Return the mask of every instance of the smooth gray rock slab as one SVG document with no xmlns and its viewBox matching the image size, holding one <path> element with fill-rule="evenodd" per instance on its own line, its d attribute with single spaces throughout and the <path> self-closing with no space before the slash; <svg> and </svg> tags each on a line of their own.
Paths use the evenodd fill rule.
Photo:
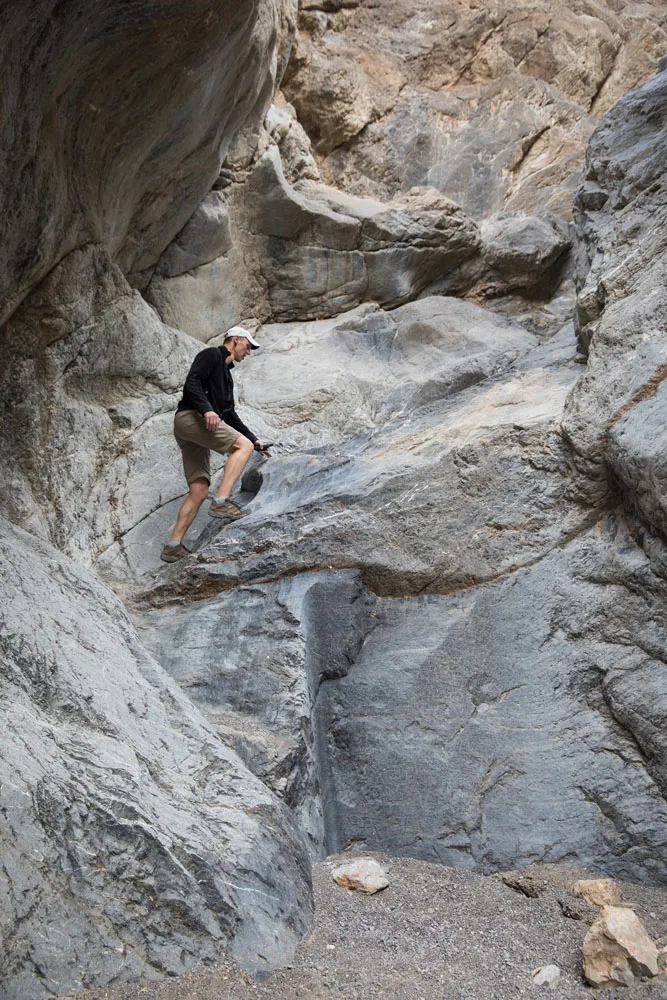
<svg viewBox="0 0 667 1000">
<path fill-rule="evenodd" d="M 132 979 L 180 973 L 199 963 L 233 954 L 249 969 L 265 968 L 288 961 L 298 940 L 308 927 L 310 908 L 310 871 L 306 846 L 285 807 L 247 769 L 141 645 L 121 603 L 93 577 L 41 541 L 1 521 L 0 538 L 3 599 L 0 632 L 2 650 L 1 693 L 0 809 L 3 824 L 0 922 L 3 944 L 0 960 L 2 995 L 9 1000 L 29 1000 Z"/>
<path fill-rule="evenodd" d="M 233 580 L 243 582 L 275 576 L 289 570 L 334 565 L 364 566 L 378 587 L 392 593 L 450 586 L 455 581 L 488 578 L 514 565 L 519 553 L 538 552 L 570 532 L 589 514 L 566 497 L 567 455 L 557 431 L 564 398 L 581 369 L 573 363 L 574 341 L 566 336 L 539 347 L 535 337 L 507 319 L 453 298 L 426 298 L 388 313 L 366 306 L 334 321 L 266 327 L 260 335 L 265 348 L 249 359 L 237 380 L 240 412 L 264 440 L 277 442 L 270 458 L 256 461 L 263 484 L 242 522 L 222 528 L 217 523 L 187 536 L 199 554 L 172 573 L 186 591 Z M 105 576 L 144 589 L 139 577 L 154 566 L 170 519 L 162 508 L 125 533 L 102 558 Z M 159 590 L 173 578 L 169 571 L 154 578 Z M 173 446 L 171 460 L 178 468 L 180 457 Z"/>
<path fill-rule="evenodd" d="M 377 602 L 371 632 L 347 677 L 327 687 L 329 772 L 334 782 L 338 824 L 328 848 L 385 849 L 457 866 L 491 870 L 538 861 L 574 860 L 618 877 L 665 883 L 665 768 L 655 742 L 637 747 L 636 735 L 658 724 L 664 713 L 663 699 L 651 706 L 652 690 L 662 672 L 659 632 L 664 626 L 664 582 L 652 576 L 646 556 L 632 541 L 624 525 L 610 521 L 503 582 L 446 596 Z M 628 597 L 625 586 L 639 577 L 655 587 Z"/>
<path fill-rule="evenodd" d="M 239 588 L 202 601 L 147 612 L 136 617 L 142 642 L 200 709 L 225 742 L 240 755 L 246 765 L 286 802 L 294 814 L 301 831 L 308 837 L 314 857 L 321 854 L 325 840 L 324 815 L 328 807 L 329 790 L 321 766 L 327 737 L 317 718 L 317 695 L 322 680 L 344 674 L 369 627 L 365 617 L 372 598 L 364 592 L 356 573 L 324 572 L 302 574 L 276 583 Z"/>
</svg>

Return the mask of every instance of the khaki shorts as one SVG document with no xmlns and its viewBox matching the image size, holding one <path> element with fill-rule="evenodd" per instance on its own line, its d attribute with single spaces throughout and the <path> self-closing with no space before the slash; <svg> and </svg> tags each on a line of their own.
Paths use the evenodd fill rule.
<svg viewBox="0 0 667 1000">
<path fill-rule="evenodd" d="M 174 420 L 174 434 L 182 453 L 183 468 L 188 485 L 201 477 L 211 483 L 210 450 L 223 454 L 230 452 L 235 442 L 243 435 L 222 421 L 214 432 L 206 430 L 204 417 L 198 411 L 188 410 L 181 410 L 176 412 Z"/>
</svg>

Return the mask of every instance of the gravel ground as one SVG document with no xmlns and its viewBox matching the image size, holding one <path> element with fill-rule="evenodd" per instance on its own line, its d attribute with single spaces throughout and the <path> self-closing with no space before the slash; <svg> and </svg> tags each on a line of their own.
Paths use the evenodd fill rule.
<svg viewBox="0 0 667 1000">
<path fill-rule="evenodd" d="M 391 882 L 388 889 L 369 897 L 338 887 L 331 878 L 331 868 L 352 855 L 328 859 L 313 868 L 316 903 L 315 925 L 311 937 L 300 946 L 294 964 L 257 982 L 232 963 L 194 971 L 178 979 L 108 988 L 78 995 L 89 1000 L 378 1000 L 496 1000 L 553 998 L 557 1000 L 604 997 L 608 1000 L 667 1000 L 667 978 L 662 976 L 629 990 L 624 987 L 598 994 L 582 983 L 581 946 L 586 930 L 598 911 L 572 896 L 572 883 L 591 874 L 565 866 L 541 865 L 502 875 L 487 876 L 419 861 L 372 855 L 383 864 Z M 620 883 L 625 905 L 632 905 L 660 946 L 667 940 L 667 890 Z M 562 980 L 556 990 L 534 986 L 531 973 L 536 967 L 554 963 L 562 969 Z"/>
</svg>

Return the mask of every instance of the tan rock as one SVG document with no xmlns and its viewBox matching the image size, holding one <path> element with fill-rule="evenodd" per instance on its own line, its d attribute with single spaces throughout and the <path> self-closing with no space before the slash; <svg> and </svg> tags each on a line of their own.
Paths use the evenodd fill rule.
<svg viewBox="0 0 667 1000">
<path fill-rule="evenodd" d="M 461 0 L 388 0 L 341 11 L 317 0 L 313 8 L 302 9 L 299 40 L 293 49 L 286 82 L 287 92 L 316 148 L 323 181 L 349 191 L 386 200 L 416 184 L 434 185 L 478 218 L 506 209 L 533 212 L 545 208 L 568 218 L 589 135 L 597 119 L 609 110 L 623 93 L 653 76 L 659 56 L 667 49 L 667 25 L 661 0 L 639 4 L 566 0 L 556 6 L 543 0 L 497 0 L 491 5 Z"/>
<path fill-rule="evenodd" d="M 621 896 L 620 889 L 612 879 L 585 879 L 576 881 L 572 889 L 573 895 L 578 898 L 583 899 L 592 905 L 601 908 L 607 906 L 615 906 L 621 902 Z"/>
<path fill-rule="evenodd" d="M 621 985 L 632 985 L 641 978 L 657 975 L 659 970 L 657 949 L 637 915 L 629 908 L 608 906 L 603 908 L 598 918 L 588 931 L 583 944 L 583 961 L 585 978 L 592 986 Z"/>
<path fill-rule="evenodd" d="M 373 894 L 387 887 L 389 883 L 385 872 L 378 862 L 368 858 L 359 858 L 333 869 L 332 876 L 335 882 L 343 887 L 369 894 Z"/>
</svg>

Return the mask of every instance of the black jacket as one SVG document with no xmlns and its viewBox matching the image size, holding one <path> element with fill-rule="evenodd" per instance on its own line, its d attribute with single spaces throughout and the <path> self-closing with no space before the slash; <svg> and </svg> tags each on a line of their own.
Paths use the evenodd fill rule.
<svg viewBox="0 0 667 1000">
<path fill-rule="evenodd" d="M 204 416 L 206 412 L 213 411 L 227 424 L 240 432 L 254 444 L 257 438 L 245 425 L 235 411 L 233 381 L 231 370 L 233 366 L 226 363 L 229 353 L 225 347 L 212 347 L 203 350 L 195 357 L 185 382 L 182 398 L 178 405 L 178 410 L 196 410 Z"/>
</svg>

